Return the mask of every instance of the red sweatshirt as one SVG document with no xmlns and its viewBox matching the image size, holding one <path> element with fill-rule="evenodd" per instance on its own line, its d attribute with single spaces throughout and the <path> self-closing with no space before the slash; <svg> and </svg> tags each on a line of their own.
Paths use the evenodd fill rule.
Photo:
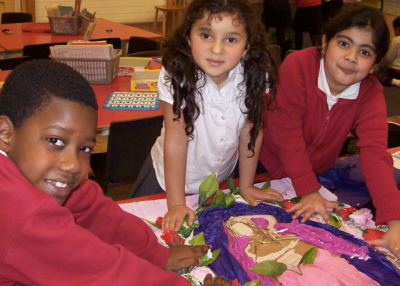
<svg viewBox="0 0 400 286">
<path fill-rule="evenodd" d="M 387 131 L 386 107 L 381 85 L 374 76 L 368 75 L 361 83 L 359 95 L 356 100 L 339 99 L 329 112 L 326 95 L 318 87 L 318 78 L 321 54 L 315 46 L 289 55 L 281 65 L 279 73 L 280 81 L 277 86 L 277 103 L 275 111 L 266 110 L 265 115 L 264 141 L 261 152 L 260 159 L 267 170 L 277 178 L 291 177 L 297 195 L 302 196 L 317 191 L 321 186 L 315 175 L 323 172 L 332 167 L 338 157 L 343 144 L 349 132 L 354 128 L 359 138 L 356 145 L 360 147 L 360 160 L 366 183 L 377 211 L 376 222 L 380 224 L 390 220 L 400 219 L 400 194 L 393 177 L 393 161 L 391 156 L 387 151 Z"/>
<path fill-rule="evenodd" d="M 188 281 L 177 274 L 161 269 L 167 262 L 169 253 L 168 249 L 160 245 L 151 229 L 140 219 L 124 211 L 112 200 L 105 197 L 97 184 L 87 179 L 71 194 L 64 206 L 58 205 L 54 197 L 34 187 L 20 172 L 10 159 L 0 154 L 0 285 L 145 285 L 191 285 Z"/>
</svg>

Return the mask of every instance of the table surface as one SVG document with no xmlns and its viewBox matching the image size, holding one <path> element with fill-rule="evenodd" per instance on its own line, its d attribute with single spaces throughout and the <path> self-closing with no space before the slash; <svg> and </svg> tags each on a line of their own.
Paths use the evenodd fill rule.
<svg viewBox="0 0 400 286">
<path fill-rule="evenodd" d="M 83 33 L 75 36 L 63 35 L 53 35 L 48 32 L 24 32 L 23 29 L 33 25 L 36 22 L 31 22 L 28 23 L 0 24 L 0 30 L 9 29 L 13 34 L 0 33 L 0 46 L 10 52 L 22 51 L 25 45 L 29 45 L 47 43 L 52 43 L 67 42 L 71 40 L 82 40 Z M 90 39 L 93 40 L 103 38 L 111 38 L 116 37 L 121 38 L 121 41 L 128 41 L 131 36 L 138 36 L 150 38 L 161 39 L 161 35 L 134 27 L 128 26 L 105 19 L 101 18 L 96 18 L 95 21 L 96 25 Z M 46 23 L 50 26 L 48 22 L 37 22 L 38 23 Z M 105 30 L 112 30 L 110 33 Z"/>
<path fill-rule="evenodd" d="M 103 108 L 103 104 L 104 104 L 109 94 L 113 92 L 127 92 L 131 91 L 131 83 L 130 85 L 131 77 L 129 76 L 117 76 L 111 85 L 92 85 L 93 90 L 94 90 L 99 108 L 98 111 L 98 133 L 108 129 L 109 126 L 112 121 L 116 121 L 142 118 L 151 117 L 155 116 L 162 115 L 162 111 L 161 107 L 155 110 L 142 111 L 136 110 L 131 111 L 127 110 L 112 110 Z M 7 76 L 10 71 L 4 71 L 0 70 L 0 82 L 4 82 Z"/>
<path fill-rule="evenodd" d="M 114 110 L 103 108 L 103 104 L 104 104 L 109 94 L 113 92 L 127 92 L 131 91 L 131 83 L 130 85 L 131 77 L 129 76 L 117 76 L 111 85 L 91 85 L 96 95 L 97 101 L 99 106 L 98 113 L 98 131 L 107 130 L 109 126 L 112 121 L 116 121 L 149 117 L 160 115 L 162 115 L 162 111 L 161 107 L 155 110 L 141 111 Z"/>
</svg>

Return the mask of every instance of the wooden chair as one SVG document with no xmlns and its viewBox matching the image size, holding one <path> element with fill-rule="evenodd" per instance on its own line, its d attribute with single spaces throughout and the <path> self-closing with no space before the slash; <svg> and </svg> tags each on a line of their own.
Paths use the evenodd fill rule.
<svg viewBox="0 0 400 286">
<path fill-rule="evenodd" d="M 1 18 L 1 24 L 18 23 L 31 22 L 33 21 L 31 13 L 15 12 L 3 12 Z"/>
<path fill-rule="evenodd" d="M 178 15 L 186 10 L 186 6 L 178 5 L 165 5 L 161 6 L 155 6 L 156 11 L 153 25 L 153 29 L 152 31 L 156 33 L 157 31 L 158 13 L 159 11 L 163 12 L 162 31 L 163 40 L 164 39 L 166 39 L 178 25 L 179 23 Z M 167 28 L 167 19 L 168 13 L 172 13 L 172 23 L 168 25 L 170 28 L 169 32 Z"/>
<path fill-rule="evenodd" d="M 59 45 L 64 45 L 68 44 L 65 42 L 61 42 L 63 43 L 48 43 L 42 44 L 30 45 L 24 46 L 23 52 L 23 56 L 28 56 L 33 59 L 49 59 L 50 53 L 50 46 Z"/>
<path fill-rule="evenodd" d="M 156 51 L 160 51 L 161 47 L 160 42 L 154 39 L 142 37 L 135 36 L 131 36 L 129 40 L 127 54 L 135 53 L 140 52 Z"/>
<path fill-rule="evenodd" d="M 163 123 L 163 116 L 159 116 L 137 119 L 111 122 L 110 127 L 108 140 L 107 153 L 91 154 L 91 167 L 98 183 L 105 193 L 110 183 L 134 182 L 139 174 L 141 168 L 153 145 L 161 131 Z"/>
<path fill-rule="evenodd" d="M 18 66 L 26 61 L 31 60 L 31 58 L 27 56 L 22 56 L 24 57 L 16 57 L 12 58 L 0 59 L 0 69 L 3 70 L 12 70 Z"/>
<path fill-rule="evenodd" d="M 281 63 L 281 47 L 278 45 L 274 44 L 270 44 L 270 49 L 272 57 L 276 64 L 276 65 L 278 69 Z"/>
</svg>

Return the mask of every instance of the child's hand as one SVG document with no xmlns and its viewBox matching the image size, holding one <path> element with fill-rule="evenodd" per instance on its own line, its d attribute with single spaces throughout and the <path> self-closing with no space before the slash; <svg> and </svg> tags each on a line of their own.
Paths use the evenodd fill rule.
<svg viewBox="0 0 400 286">
<path fill-rule="evenodd" d="M 388 226 L 388 231 L 383 235 L 381 239 L 376 239 L 368 241 L 367 242 L 371 245 L 384 247 L 388 249 L 399 259 L 400 259 L 400 220 L 392 220 L 394 221 L 389 221 L 387 222 Z"/>
<path fill-rule="evenodd" d="M 169 257 L 167 262 L 165 266 L 164 265 L 164 270 L 177 270 L 190 267 L 201 265 L 202 263 L 201 257 L 205 255 L 212 246 L 204 245 L 193 246 L 189 245 L 177 245 L 169 248 Z"/>
<path fill-rule="evenodd" d="M 296 211 L 292 219 L 295 219 L 303 214 L 304 214 L 303 218 L 300 223 L 303 223 L 311 217 L 315 212 L 320 213 L 326 222 L 330 224 L 330 219 L 328 214 L 327 209 L 331 209 L 335 208 L 340 210 L 342 208 L 336 203 L 328 201 L 321 196 L 318 191 L 310 194 L 302 197 L 301 201 L 289 209 L 288 212 L 292 212 Z"/>
<path fill-rule="evenodd" d="M 262 189 L 252 186 L 240 191 L 240 193 L 254 205 L 252 206 L 256 206 L 258 205 L 258 201 L 256 200 L 274 200 L 281 201 L 284 199 L 281 193 L 273 189 Z"/>
<path fill-rule="evenodd" d="M 163 219 L 162 222 L 161 226 L 163 230 L 166 230 L 171 229 L 175 231 L 179 231 L 180 228 L 184 221 L 185 216 L 188 214 L 189 216 L 188 222 L 191 227 L 196 219 L 194 211 L 184 205 L 178 205 L 173 207 L 167 212 L 167 213 Z"/>
<path fill-rule="evenodd" d="M 231 282 L 230 280 L 223 280 L 223 276 L 219 276 L 215 278 L 214 282 L 212 282 L 212 278 L 211 274 L 207 274 L 204 280 L 204 286 L 230 286 Z"/>
</svg>

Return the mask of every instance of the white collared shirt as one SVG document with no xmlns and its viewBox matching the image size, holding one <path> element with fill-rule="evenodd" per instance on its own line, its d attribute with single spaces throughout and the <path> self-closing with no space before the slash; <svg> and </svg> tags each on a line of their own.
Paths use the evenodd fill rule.
<svg viewBox="0 0 400 286">
<path fill-rule="evenodd" d="M 198 193 L 199 186 L 203 180 L 213 173 L 215 173 L 219 182 L 225 179 L 233 170 L 238 159 L 239 136 L 245 122 L 245 116 L 241 110 L 245 111 L 244 99 L 246 90 L 245 85 L 238 86 L 243 80 L 243 69 L 240 63 L 229 74 L 228 78 L 224 85 L 219 89 L 215 83 L 207 76 L 199 80 L 196 86 L 203 86 L 200 91 L 204 99 L 201 101 L 199 94 L 197 100 L 200 109 L 200 113 L 194 124 L 193 140 L 189 141 L 187 156 L 185 187 L 185 193 Z M 161 187 L 165 190 L 164 167 L 163 147 L 164 147 L 165 128 L 163 127 L 161 133 L 153 147 L 151 152 L 154 166 L 158 181 Z M 169 89 L 170 85 L 165 86 L 165 81 L 164 77 L 166 72 L 163 67 L 159 77 L 158 85 L 159 99 L 171 104 L 173 104 L 173 98 Z"/>
<path fill-rule="evenodd" d="M 361 82 L 359 82 L 348 87 L 339 94 L 335 96 L 331 94 L 330 88 L 327 81 L 324 66 L 324 58 L 322 58 L 320 62 L 320 69 L 318 79 L 318 88 L 325 93 L 327 97 L 327 101 L 329 110 L 331 110 L 332 106 L 337 102 L 339 98 L 348 99 L 353 100 L 357 98 L 359 93 L 359 90 Z"/>
<path fill-rule="evenodd" d="M 4 155 L 4 156 L 8 157 L 6 153 L 0 149 L 0 154 Z"/>
</svg>

